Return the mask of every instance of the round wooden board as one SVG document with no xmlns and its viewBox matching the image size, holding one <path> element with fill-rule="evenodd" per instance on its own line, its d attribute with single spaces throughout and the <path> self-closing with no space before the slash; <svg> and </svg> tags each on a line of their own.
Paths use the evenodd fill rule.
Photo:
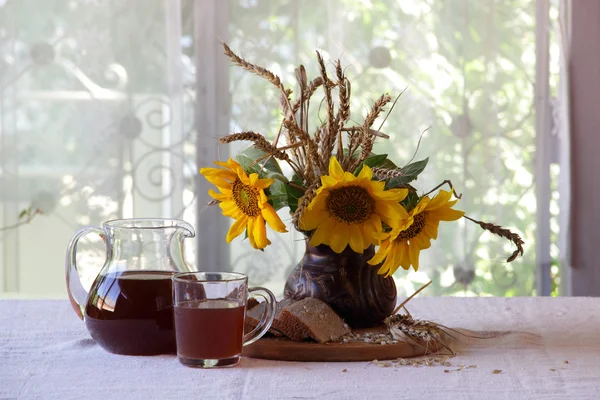
<svg viewBox="0 0 600 400">
<path fill-rule="evenodd" d="M 252 344 L 243 348 L 242 356 L 264 359 L 290 361 L 315 361 L 319 362 L 330 361 L 367 361 L 417 357 L 432 353 L 431 349 L 427 352 L 425 347 L 403 342 L 385 345 L 362 342 L 355 342 L 341 343 L 335 342 L 320 344 L 321 343 L 299 342 L 293 341 L 287 338 L 263 338 Z M 356 330 L 355 333 L 365 332 L 367 330 Z"/>
</svg>

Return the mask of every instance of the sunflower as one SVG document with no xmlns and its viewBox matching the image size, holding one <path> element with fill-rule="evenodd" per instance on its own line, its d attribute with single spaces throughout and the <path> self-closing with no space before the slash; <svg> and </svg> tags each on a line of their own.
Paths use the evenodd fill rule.
<svg viewBox="0 0 600 400">
<path fill-rule="evenodd" d="M 225 168 L 201 168 L 200 172 L 209 182 L 217 186 L 221 193 L 209 189 L 208 194 L 218 201 L 224 215 L 236 220 L 229 230 L 226 237 L 228 243 L 247 229 L 247 235 L 252 246 L 257 249 L 263 249 L 271 243 L 266 235 L 266 221 L 272 229 L 278 232 L 287 232 L 285 226 L 273 208 L 268 202 L 268 199 L 264 192 L 274 181 L 273 179 L 260 179 L 256 173 L 246 174 L 241 165 L 230 158 L 227 163 L 223 162 L 215 162 L 215 164 Z"/>
<path fill-rule="evenodd" d="M 407 196 L 407 189 L 396 189 L 384 190 L 385 182 L 372 181 L 372 170 L 365 164 L 356 178 L 352 173 L 344 171 L 335 157 L 331 157 L 329 165 L 329 174 L 321 177 L 321 186 L 316 191 L 316 196 L 310 203 L 298 221 L 298 228 L 305 231 L 313 231 L 310 240 L 310 246 L 325 244 L 331 247 L 336 253 L 340 253 L 349 245 L 354 252 L 361 253 L 372 244 L 377 244 L 374 234 L 382 232 L 382 221 L 391 226 L 398 226 L 408 215 L 404 208 L 398 203 Z"/>
<path fill-rule="evenodd" d="M 458 200 L 449 201 L 453 193 L 441 190 L 432 200 L 427 196 L 422 197 L 419 202 L 409 214 L 408 223 L 395 227 L 388 233 L 378 234 L 377 236 L 382 242 L 376 254 L 368 263 L 372 265 L 383 263 L 378 272 L 380 274 L 386 274 L 386 277 L 391 275 L 401 266 L 407 271 L 412 264 L 415 271 L 419 268 L 419 251 L 431 247 L 431 239 L 437 239 L 438 233 L 438 228 L 440 221 L 451 221 L 459 219 L 464 215 L 463 211 L 455 210 L 451 208 Z"/>
</svg>

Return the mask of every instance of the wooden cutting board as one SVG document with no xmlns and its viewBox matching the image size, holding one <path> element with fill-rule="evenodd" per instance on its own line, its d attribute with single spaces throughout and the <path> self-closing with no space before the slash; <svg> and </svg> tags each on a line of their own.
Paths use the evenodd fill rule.
<svg viewBox="0 0 600 400">
<path fill-rule="evenodd" d="M 290 361 L 362 361 L 385 360 L 416 357 L 431 354 L 437 350 L 430 347 L 428 352 L 424 346 L 402 342 L 395 344 L 379 344 L 360 342 L 339 343 L 335 342 L 322 344 L 307 342 L 298 342 L 285 338 L 263 338 L 252 344 L 243 348 L 242 356 L 264 359 Z M 381 329 L 376 328 L 367 330 L 356 330 L 355 333 L 373 332 Z"/>
</svg>

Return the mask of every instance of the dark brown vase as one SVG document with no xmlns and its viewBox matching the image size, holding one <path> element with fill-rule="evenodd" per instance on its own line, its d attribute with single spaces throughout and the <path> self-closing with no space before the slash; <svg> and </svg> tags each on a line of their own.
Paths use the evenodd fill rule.
<svg viewBox="0 0 600 400">
<path fill-rule="evenodd" d="M 327 303 L 353 328 L 364 328 L 380 325 L 384 319 L 392 313 L 396 303 L 396 287 L 392 277 L 386 278 L 377 274 L 378 267 L 366 263 L 374 254 L 374 247 L 370 246 L 361 254 L 354 252 L 349 246 L 341 253 L 335 253 L 329 246 L 323 245 L 313 247 L 307 244 L 306 252 L 300 262 L 291 273 L 287 279 L 284 291 L 285 298 L 300 300 L 306 297 L 315 297 Z"/>
</svg>

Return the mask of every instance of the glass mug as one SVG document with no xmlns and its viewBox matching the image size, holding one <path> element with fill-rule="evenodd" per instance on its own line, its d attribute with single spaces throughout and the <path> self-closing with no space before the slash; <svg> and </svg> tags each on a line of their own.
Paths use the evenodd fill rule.
<svg viewBox="0 0 600 400">
<path fill-rule="evenodd" d="M 262 287 L 248 288 L 248 279 L 246 275 L 226 272 L 189 272 L 176 274 L 172 276 L 175 333 L 178 359 L 183 365 L 205 368 L 234 366 L 239 362 L 243 346 L 253 343 L 265 334 L 274 320 L 276 300 L 272 292 Z M 265 312 L 262 316 L 257 327 L 248 334 L 244 334 L 246 305 L 249 295 L 262 297 L 266 302 Z"/>
</svg>

